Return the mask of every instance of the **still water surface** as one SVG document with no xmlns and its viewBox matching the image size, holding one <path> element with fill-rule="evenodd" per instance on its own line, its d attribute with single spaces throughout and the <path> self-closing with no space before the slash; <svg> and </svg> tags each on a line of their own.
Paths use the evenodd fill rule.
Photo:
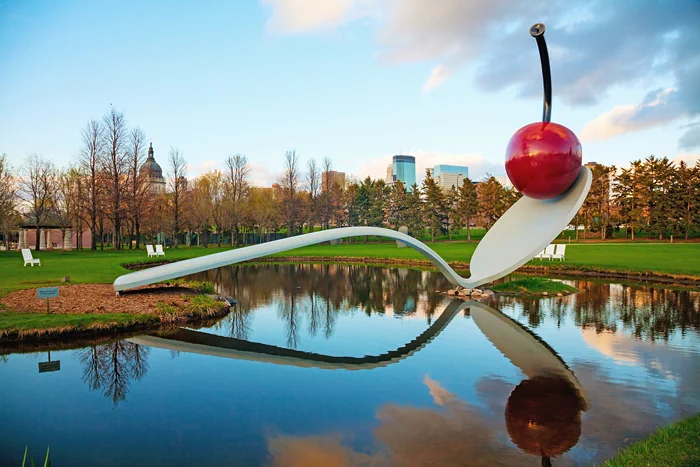
<svg viewBox="0 0 700 467">
<path fill-rule="evenodd" d="M 440 274 L 422 271 L 334 265 L 263 265 L 222 268 L 196 277 L 216 282 L 218 291 L 238 298 L 240 304 L 225 318 L 202 327 L 163 331 L 116 341 L 54 344 L 49 359 L 60 362 L 60 370 L 39 373 L 39 363 L 49 361 L 48 352 L 2 348 L 0 359 L 0 465 L 19 465 L 26 444 L 37 459 L 50 445 L 53 466 L 92 465 L 218 465 L 320 466 L 519 465 L 589 465 L 608 458 L 618 449 L 665 424 L 700 411 L 700 292 L 572 280 L 565 281 L 583 291 L 575 296 L 529 300 L 501 297 L 482 304 L 453 301 L 434 292 L 449 287 Z"/>
</svg>

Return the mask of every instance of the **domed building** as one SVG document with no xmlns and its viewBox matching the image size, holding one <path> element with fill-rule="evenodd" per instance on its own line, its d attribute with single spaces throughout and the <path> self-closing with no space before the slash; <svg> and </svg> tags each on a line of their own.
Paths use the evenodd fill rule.
<svg viewBox="0 0 700 467">
<path fill-rule="evenodd" d="M 151 142 L 150 144 L 147 159 L 139 169 L 139 174 L 147 178 L 150 189 L 152 193 L 159 194 L 165 193 L 166 187 L 166 182 L 159 164 L 154 160 L 154 151 Z"/>
</svg>

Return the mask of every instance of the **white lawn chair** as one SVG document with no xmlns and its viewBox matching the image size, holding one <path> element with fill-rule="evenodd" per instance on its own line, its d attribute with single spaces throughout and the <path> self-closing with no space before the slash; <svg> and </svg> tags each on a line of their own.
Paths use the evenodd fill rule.
<svg viewBox="0 0 700 467">
<path fill-rule="evenodd" d="M 165 254 L 163 250 L 163 245 L 159 244 L 156 245 L 156 250 L 155 255 L 158 256 L 165 256 Z"/>
<path fill-rule="evenodd" d="M 557 246 L 556 253 L 552 255 L 551 260 L 557 259 L 563 261 L 565 260 L 565 256 L 566 244 L 560 244 L 558 245 Z"/>
<path fill-rule="evenodd" d="M 36 264 L 40 266 L 41 266 L 40 259 L 33 259 L 32 254 L 30 249 L 22 249 L 22 254 L 24 261 L 25 268 L 27 264 L 30 264 L 33 268 L 34 264 Z"/>
<path fill-rule="evenodd" d="M 156 256 L 156 254 L 154 250 L 152 245 L 146 245 L 147 252 L 147 256 L 149 257 Z"/>
<path fill-rule="evenodd" d="M 541 252 L 536 255 L 535 255 L 533 259 L 542 259 L 544 254 L 545 254 L 545 250 L 542 250 Z"/>
<path fill-rule="evenodd" d="M 541 259 L 547 259 L 551 260 L 553 255 L 555 251 L 555 246 L 557 245 L 551 244 L 547 246 L 542 254 Z"/>
</svg>

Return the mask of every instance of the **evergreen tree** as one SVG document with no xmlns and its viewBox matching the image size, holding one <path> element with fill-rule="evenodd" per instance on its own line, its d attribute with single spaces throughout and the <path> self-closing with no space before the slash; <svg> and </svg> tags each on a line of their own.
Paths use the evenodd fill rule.
<svg viewBox="0 0 700 467">
<path fill-rule="evenodd" d="M 422 190 L 425 197 L 425 202 L 424 215 L 426 223 L 431 232 L 431 240 L 435 240 L 436 233 L 443 233 L 447 231 L 448 225 L 448 217 L 447 200 L 444 192 L 427 169 L 425 179 L 423 183 Z"/>
<path fill-rule="evenodd" d="M 377 181 L 372 181 L 369 187 L 369 203 L 366 221 L 366 225 L 378 227 L 383 225 L 388 208 L 389 196 L 389 190 L 384 180 L 375 180 Z"/>
<path fill-rule="evenodd" d="M 700 205 L 700 159 L 694 167 L 690 167 L 683 161 L 681 161 L 676 171 L 677 184 L 675 200 L 678 204 L 678 213 L 679 229 L 687 241 L 691 232 L 700 219 L 698 215 L 698 208 Z"/>
<path fill-rule="evenodd" d="M 636 231 L 640 228 L 644 220 L 643 200 L 641 195 L 640 178 L 643 170 L 641 161 L 633 161 L 629 169 L 621 169 L 621 172 L 615 177 L 614 192 L 613 197 L 619 212 L 621 222 L 625 224 L 625 238 L 627 238 L 627 232 L 631 232 L 631 239 L 635 240 Z"/>
<path fill-rule="evenodd" d="M 506 211 L 503 209 L 504 205 L 503 186 L 492 176 L 487 176 L 488 178 L 477 185 L 477 191 L 479 211 L 480 215 L 485 218 L 487 223 L 486 228 L 489 229 L 494 222 Z"/>
<path fill-rule="evenodd" d="M 346 191 L 344 199 L 344 203 L 346 215 L 346 221 L 348 226 L 356 226 L 360 225 L 361 213 L 359 198 L 360 200 L 360 186 L 354 182 L 353 184 L 349 185 Z"/>
<path fill-rule="evenodd" d="M 467 230 L 467 241 L 471 241 L 470 232 L 470 224 L 472 219 L 476 217 L 479 209 L 479 205 L 476 186 L 474 184 L 469 178 L 464 178 L 461 188 L 459 187 L 456 206 L 456 210 L 460 220 Z"/>
<path fill-rule="evenodd" d="M 650 239 L 653 235 L 658 235 L 661 240 L 664 233 L 671 233 L 674 227 L 673 214 L 678 208 L 672 197 L 673 187 L 673 166 L 667 158 L 659 159 L 652 155 L 645 160 L 642 178 L 642 194 L 648 218 L 648 234 Z"/>
<path fill-rule="evenodd" d="M 409 215 L 408 208 L 409 198 L 410 194 L 406 190 L 401 180 L 397 181 L 391 186 L 388 205 L 388 213 L 387 218 L 388 222 L 393 228 L 397 229 L 404 225 L 407 225 L 407 219 Z"/>
<path fill-rule="evenodd" d="M 424 233 L 425 225 L 423 219 L 424 203 L 421 197 L 421 191 L 415 183 L 412 187 L 412 191 L 407 193 L 406 202 L 406 211 L 405 224 L 409 230 L 409 234 L 416 238 L 422 238 Z"/>
<path fill-rule="evenodd" d="M 446 195 L 446 200 L 448 212 L 448 225 L 449 239 L 452 240 L 453 233 L 458 235 L 462 226 L 461 217 L 458 209 L 459 197 L 459 193 L 454 184 Z"/>
</svg>

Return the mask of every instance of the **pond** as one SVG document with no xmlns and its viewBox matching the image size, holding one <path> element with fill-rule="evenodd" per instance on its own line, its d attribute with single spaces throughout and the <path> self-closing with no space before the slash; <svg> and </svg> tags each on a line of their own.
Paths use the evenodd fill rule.
<svg viewBox="0 0 700 467">
<path fill-rule="evenodd" d="M 501 296 L 484 303 L 455 301 L 435 292 L 450 287 L 441 275 L 426 271 L 358 266 L 265 264 L 224 268 L 196 276 L 214 282 L 219 292 L 238 298 L 239 304 L 223 319 L 188 328 L 161 330 L 118 340 L 58 342 L 42 347 L 2 348 L 0 358 L 0 465 L 19 465 L 26 445 L 37 460 L 50 447 L 53 466 L 194 465 L 223 466 L 292 466 L 547 465 L 592 465 L 660 426 L 700 411 L 700 292 L 577 280 L 564 280 L 582 291 L 574 296 L 528 299 Z"/>
</svg>

